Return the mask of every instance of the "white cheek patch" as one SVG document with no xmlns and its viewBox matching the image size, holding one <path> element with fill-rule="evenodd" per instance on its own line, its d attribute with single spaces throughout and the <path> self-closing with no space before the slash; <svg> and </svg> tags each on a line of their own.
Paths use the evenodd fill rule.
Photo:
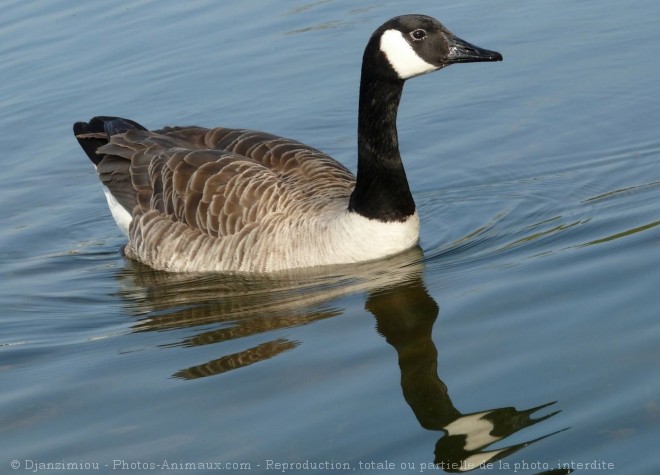
<svg viewBox="0 0 660 475">
<path fill-rule="evenodd" d="M 501 439 L 501 437 L 490 435 L 495 425 L 489 420 L 483 418 L 492 411 L 486 411 L 481 413 L 471 414 L 459 418 L 445 426 L 448 435 L 466 436 L 464 449 L 468 451 L 479 450 Z"/>
<path fill-rule="evenodd" d="M 406 40 L 401 32 L 395 29 L 385 30 L 381 37 L 380 46 L 380 50 L 384 53 L 390 64 L 401 79 L 407 79 L 434 71 L 439 68 L 423 60 Z"/>
</svg>

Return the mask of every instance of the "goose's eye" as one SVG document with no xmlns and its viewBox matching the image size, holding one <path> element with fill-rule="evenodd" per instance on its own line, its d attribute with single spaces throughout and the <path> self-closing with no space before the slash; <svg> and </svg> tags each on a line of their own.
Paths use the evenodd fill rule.
<svg viewBox="0 0 660 475">
<path fill-rule="evenodd" d="M 418 41 L 422 40 L 427 37 L 427 32 L 423 29 L 416 29 L 410 33 L 410 35 L 414 41 Z"/>
</svg>

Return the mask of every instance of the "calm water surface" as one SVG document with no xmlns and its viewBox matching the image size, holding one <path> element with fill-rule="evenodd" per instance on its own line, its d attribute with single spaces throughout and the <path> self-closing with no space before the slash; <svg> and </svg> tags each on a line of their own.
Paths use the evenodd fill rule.
<svg viewBox="0 0 660 475">
<path fill-rule="evenodd" d="M 660 90 L 658 2 L 501 1 L 497 2 L 392 2 L 305 1 L 229 4 L 225 2 L 53 2 L 6 1 L 0 21 L 0 119 L 2 151 L 0 257 L 0 473 L 194 473 L 176 464 L 195 463 L 196 473 L 217 473 L 220 468 L 250 473 L 404 473 L 464 471 L 488 462 L 482 473 L 659 473 L 660 361 Z M 112 221 L 92 167 L 71 135 L 71 123 L 99 114 L 123 115 L 153 128 L 168 124 L 222 125 L 262 129 L 301 140 L 328 152 L 354 170 L 357 88 L 362 47 L 375 27 L 394 15 L 412 12 L 436 15 L 461 38 L 503 53 L 503 63 L 460 65 L 407 83 L 399 116 L 402 151 L 423 224 L 420 248 L 383 262 L 268 277 L 166 275 L 127 260 L 119 253 L 124 240 Z M 58 471 L 56 463 L 75 465 Z"/>
</svg>

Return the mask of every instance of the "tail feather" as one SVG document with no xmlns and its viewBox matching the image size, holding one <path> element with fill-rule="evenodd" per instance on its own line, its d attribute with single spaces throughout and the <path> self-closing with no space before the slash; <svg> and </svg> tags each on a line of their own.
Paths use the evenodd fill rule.
<svg viewBox="0 0 660 475">
<path fill-rule="evenodd" d="M 137 193 L 132 184 L 130 169 L 130 160 L 120 154 L 115 155 L 108 151 L 99 149 L 109 143 L 112 136 L 134 130 L 148 131 L 145 127 L 131 120 L 116 117 L 102 116 L 93 117 L 89 122 L 78 122 L 73 125 L 73 131 L 76 138 L 87 155 L 94 164 L 102 184 L 110 210 L 121 231 L 128 237 L 130 224 L 132 220 L 132 211 L 137 204 Z"/>
<path fill-rule="evenodd" d="M 147 129 L 138 123 L 129 119 L 107 116 L 98 116 L 93 118 L 88 122 L 76 122 L 73 126 L 73 131 L 81 147 L 92 162 L 97 166 L 104 156 L 97 153 L 98 148 L 108 143 L 111 136 L 125 132 L 129 130 L 142 130 L 146 131 Z"/>
</svg>

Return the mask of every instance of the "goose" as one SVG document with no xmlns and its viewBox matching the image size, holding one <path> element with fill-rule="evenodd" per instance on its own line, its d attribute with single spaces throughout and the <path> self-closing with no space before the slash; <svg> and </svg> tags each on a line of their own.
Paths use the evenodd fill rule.
<svg viewBox="0 0 660 475">
<path fill-rule="evenodd" d="M 168 127 L 151 131 L 132 120 L 101 115 L 73 125 L 73 132 L 84 152 L 93 162 L 114 220 L 128 240 L 123 254 L 158 270 L 173 272 L 225 272 L 268 273 L 316 266 L 348 264 L 385 258 L 418 245 L 420 224 L 399 151 L 396 118 L 405 80 L 457 63 L 502 61 L 502 54 L 472 45 L 454 35 L 433 17 L 415 14 L 393 17 L 374 31 L 364 51 L 360 78 L 357 144 L 357 175 L 321 151 L 291 139 L 248 129 L 185 127 Z"/>
</svg>

